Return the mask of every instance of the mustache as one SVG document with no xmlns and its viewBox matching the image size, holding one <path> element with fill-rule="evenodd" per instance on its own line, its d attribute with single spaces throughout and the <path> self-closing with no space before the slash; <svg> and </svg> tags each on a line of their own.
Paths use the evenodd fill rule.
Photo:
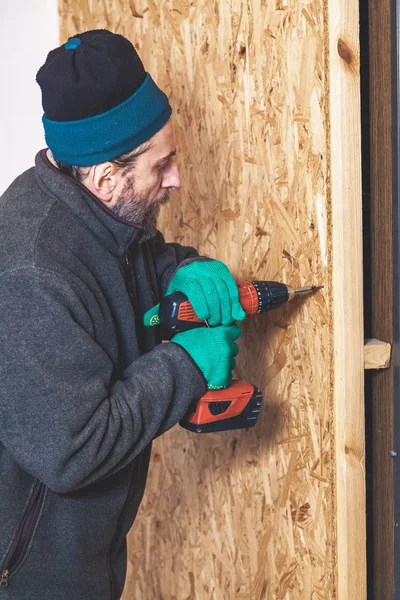
<svg viewBox="0 0 400 600">
<path fill-rule="evenodd" d="M 160 205 L 164 205 L 164 204 L 168 203 L 168 202 L 170 198 L 170 192 L 167 188 L 167 190 L 165 190 L 160 198 L 155 202 Z"/>
</svg>

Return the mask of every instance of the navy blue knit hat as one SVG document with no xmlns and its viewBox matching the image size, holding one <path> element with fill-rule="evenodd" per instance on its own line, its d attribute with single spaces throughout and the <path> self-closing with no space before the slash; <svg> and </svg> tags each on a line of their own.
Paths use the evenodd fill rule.
<svg viewBox="0 0 400 600">
<path fill-rule="evenodd" d="M 42 90 L 43 120 L 46 142 L 56 159 L 71 165 L 89 166 L 110 160 L 136 147 L 150 138 L 169 120 L 172 111 L 166 95 L 159 89 L 145 69 L 132 44 L 123 36 L 104 30 L 94 30 L 78 34 L 48 54 L 45 64 L 38 71 L 36 79 Z"/>
</svg>

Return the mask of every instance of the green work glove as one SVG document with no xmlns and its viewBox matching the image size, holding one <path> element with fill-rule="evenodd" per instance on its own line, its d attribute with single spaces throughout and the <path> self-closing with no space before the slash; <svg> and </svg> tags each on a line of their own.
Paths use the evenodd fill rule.
<svg viewBox="0 0 400 600">
<path fill-rule="evenodd" d="M 168 295 L 178 291 L 186 295 L 199 319 L 208 321 L 210 326 L 225 325 L 230 325 L 235 321 L 242 321 L 245 317 L 245 313 L 240 304 L 238 288 L 227 266 L 220 261 L 211 259 L 201 259 L 189 263 L 178 268 L 169 283 L 166 293 Z M 151 317 L 158 315 L 159 304 L 144 314 L 144 325 L 150 326 Z"/>
<path fill-rule="evenodd" d="M 220 389 L 228 386 L 232 376 L 232 370 L 235 366 L 235 362 L 234 358 L 238 352 L 238 347 L 234 340 L 238 339 L 241 334 L 241 328 L 237 325 L 221 326 L 211 328 L 199 328 L 176 334 L 170 343 L 174 343 L 182 346 L 192 358 L 202 372 L 208 384 L 208 389 Z"/>
</svg>

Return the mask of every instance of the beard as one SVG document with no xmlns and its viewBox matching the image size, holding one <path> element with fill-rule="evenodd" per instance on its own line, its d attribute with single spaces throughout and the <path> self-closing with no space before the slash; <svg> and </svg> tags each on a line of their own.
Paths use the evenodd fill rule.
<svg viewBox="0 0 400 600">
<path fill-rule="evenodd" d="M 141 229 L 140 233 L 136 239 L 141 242 L 146 241 L 155 236 L 157 229 L 157 223 L 161 206 L 165 204 L 169 201 L 169 189 L 164 190 L 160 197 L 148 204 L 148 195 L 145 193 L 139 194 L 135 193 L 133 177 L 128 177 L 114 206 L 111 210 L 116 216 Z"/>
</svg>

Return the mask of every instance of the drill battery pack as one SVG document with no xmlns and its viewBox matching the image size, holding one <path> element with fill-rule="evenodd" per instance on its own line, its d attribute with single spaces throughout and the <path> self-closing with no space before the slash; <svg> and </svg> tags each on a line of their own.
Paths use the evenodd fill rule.
<svg viewBox="0 0 400 600">
<path fill-rule="evenodd" d="M 260 390 L 248 382 L 241 380 L 233 380 L 228 388 L 217 390 L 209 390 L 200 400 L 195 402 L 192 408 L 180 422 L 181 426 L 190 431 L 197 433 L 208 433 L 254 427 L 258 420 L 262 403 L 262 394 Z"/>
</svg>

